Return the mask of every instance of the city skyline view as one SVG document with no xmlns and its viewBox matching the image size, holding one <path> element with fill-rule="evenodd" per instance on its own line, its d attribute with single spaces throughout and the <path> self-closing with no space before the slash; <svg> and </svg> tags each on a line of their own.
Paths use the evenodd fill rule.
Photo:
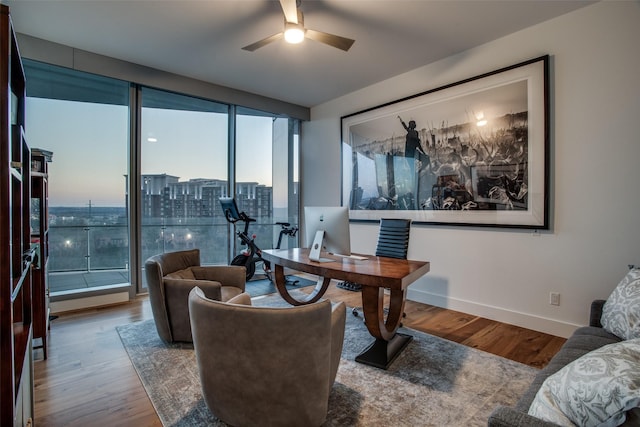
<svg viewBox="0 0 640 427">
<path fill-rule="evenodd" d="M 27 115 L 32 123 L 37 122 L 38 126 L 26 126 L 26 134 L 31 146 L 54 152 L 53 160 L 49 167 L 49 201 L 51 206 L 86 206 L 90 203 L 94 206 L 125 206 L 128 153 L 128 106 L 35 98 L 27 98 Z M 218 113 L 148 108 L 144 108 L 142 138 L 142 174 L 165 174 L 179 177 L 181 182 L 201 178 L 227 180 L 226 150 L 227 144 L 227 115 Z M 271 139 L 272 117 L 238 116 L 237 153 L 251 153 L 236 169 L 238 182 L 256 182 L 271 187 L 272 148 Z M 155 138 L 155 142 L 150 142 L 148 138 Z"/>
</svg>

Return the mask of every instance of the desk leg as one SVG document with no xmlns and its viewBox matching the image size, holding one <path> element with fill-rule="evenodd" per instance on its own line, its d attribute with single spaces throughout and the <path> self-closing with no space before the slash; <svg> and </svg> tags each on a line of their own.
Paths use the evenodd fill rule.
<svg viewBox="0 0 640 427">
<path fill-rule="evenodd" d="M 410 335 L 400 333 L 396 333 L 392 339 L 388 341 L 380 339 L 377 339 L 371 344 L 360 354 L 355 358 L 356 362 L 362 363 L 386 370 L 409 343 L 414 338 Z"/>
<path fill-rule="evenodd" d="M 390 365 L 411 340 L 413 336 L 397 333 L 402 317 L 406 295 L 406 290 L 397 290 L 391 289 L 389 311 L 385 323 L 384 314 L 384 288 L 368 286 L 362 286 L 363 311 L 367 328 L 371 334 L 376 340 L 360 354 L 356 357 L 356 361 L 381 368 L 387 369 Z"/>
<path fill-rule="evenodd" d="M 284 267 L 280 265 L 275 265 L 275 284 L 278 291 L 282 298 L 290 304 L 296 306 L 314 303 L 321 299 L 328 288 L 331 279 L 327 278 L 319 277 L 316 285 L 313 291 L 301 300 L 296 299 L 290 295 L 286 286 L 286 277 L 284 273 Z"/>
</svg>

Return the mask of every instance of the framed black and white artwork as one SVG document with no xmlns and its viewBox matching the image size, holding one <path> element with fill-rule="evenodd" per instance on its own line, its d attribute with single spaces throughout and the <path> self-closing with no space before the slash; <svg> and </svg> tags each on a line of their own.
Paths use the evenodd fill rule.
<svg viewBox="0 0 640 427">
<path fill-rule="evenodd" d="M 341 118 L 342 152 L 342 205 L 350 207 L 350 220 L 377 221 L 381 218 L 410 218 L 417 223 L 548 229 L 549 71 L 549 56 L 544 56 L 345 116 Z"/>
</svg>

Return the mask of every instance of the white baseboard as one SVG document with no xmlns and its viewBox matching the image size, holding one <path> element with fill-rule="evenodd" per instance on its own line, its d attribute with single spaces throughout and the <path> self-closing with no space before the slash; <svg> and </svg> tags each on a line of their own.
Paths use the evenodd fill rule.
<svg viewBox="0 0 640 427">
<path fill-rule="evenodd" d="M 123 292 L 94 296 L 50 302 L 50 310 L 52 314 L 80 310 L 88 308 L 109 305 L 127 302 L 129 301 L 129 293 L 128 292 Z"/>
<path fill-rule="evenodd" d="M 556 320 L 519 312 L 513 311 L 499 307 L 491 306 L 454 298 L 442 296 L 419 290 L 415 290 L 409 289 L 407 295 L 408 300 L 419 302 L 478 316 L 493 320 L 565 338 L 569 337 L 580 325 L 573 324 Z"/>
</svg>

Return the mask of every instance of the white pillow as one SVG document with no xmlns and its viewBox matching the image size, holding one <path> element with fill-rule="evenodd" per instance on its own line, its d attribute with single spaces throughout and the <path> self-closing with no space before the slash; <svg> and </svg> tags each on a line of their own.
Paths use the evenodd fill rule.
<svg viewBox="0 0 640 427">
<path fill-rule="evenodd" d="M 640 338 L 640 268 L 635 268 L 630 270 L 627 274 L 617 286 L 604 304 L 603 311 L 601 318 L 601 323 L 604 329 L 623 339 L 627 339 Z"/>
<path fill-rule="evenodd" d="M 580 357 L 546 379 L 534 399 L 528 413 L 537 418 L 563 426 L 600 427 L 617 426 L 624 423 L 626 416 L 625 412 L 640 405 L 640 339 L 634 339 L 604 346 Z"/>
</svg>

